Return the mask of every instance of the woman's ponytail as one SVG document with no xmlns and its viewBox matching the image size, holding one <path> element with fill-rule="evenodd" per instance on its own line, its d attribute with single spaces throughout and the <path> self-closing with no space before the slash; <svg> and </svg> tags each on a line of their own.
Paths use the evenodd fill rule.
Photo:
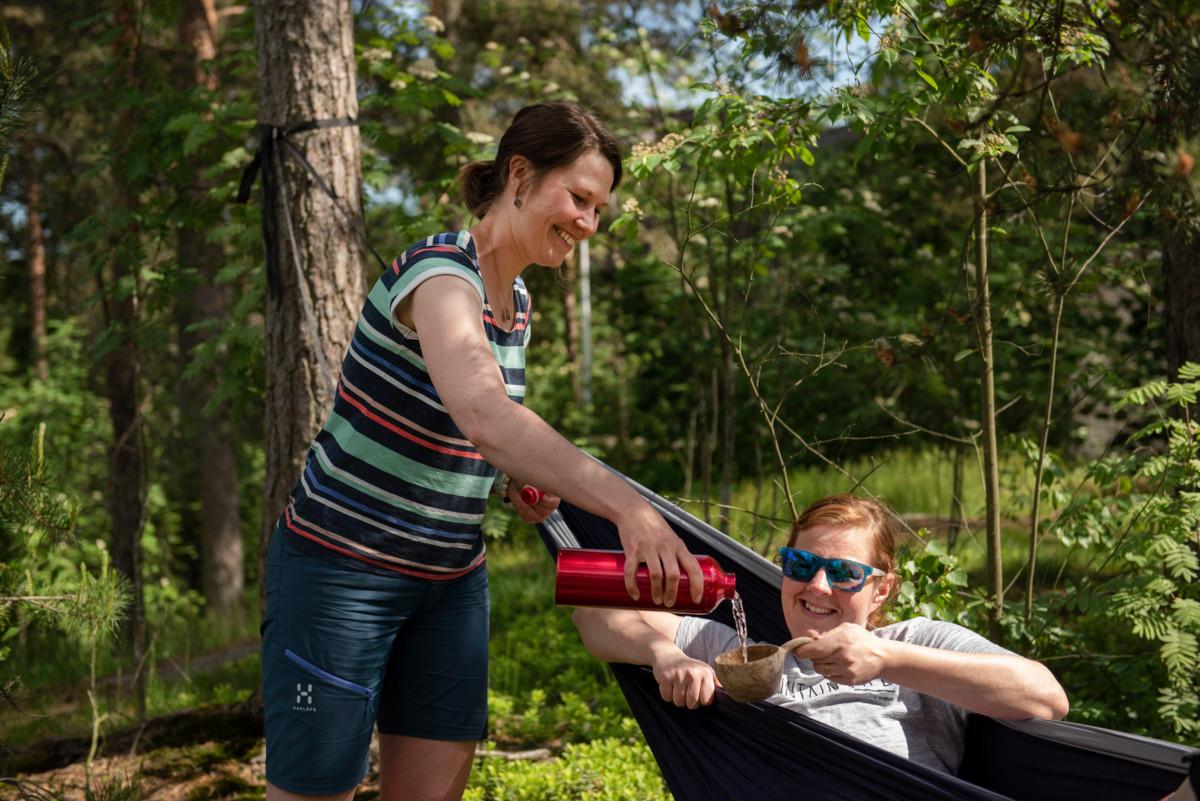
<svg viewBox="0 0 1200 801">
<path fill-rule="evenodd" d="M 458 181 L 462 197 L 470 212 L 481 219 L 499 195 L 504 191 L 512 158 L 519 156 L 527 161 L 534 184 L 550 170 L 570 165 L 585 152 L 594 151 L 606 159 L 612 169 L 613 176 L 610 191 L 616 188 L 622 178 L 622 167 L 619 147 L 614 137 L 594 115 L 574 103 L 563 101 L 552 101 L 527 106 L 519 110 L 510 126 L 501 137 L 494 160 L 469 162 L 459 170 Z"/>
<path fill-rule="evenodd" d="M 470 212 L 477 217 L 482 218 L 502 187 L 498 177 L 497 165 L 493 159 L 468 162 L 459 170 L 458 181 L 462 197 Z"/>
</svg>

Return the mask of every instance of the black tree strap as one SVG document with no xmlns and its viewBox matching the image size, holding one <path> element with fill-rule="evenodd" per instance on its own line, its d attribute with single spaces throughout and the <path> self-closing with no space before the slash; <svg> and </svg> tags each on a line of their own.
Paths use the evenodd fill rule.
<svg viewBox="0 0 1200 801">
<path fill-rule="evenodd" d="M 254 158 L 243 174 L 237 198 L 238 203 L 247 203 L 256 178 L 261 171 L 263 187 L 262 231 L 266 255 L 268 286 L 271 301 L 278 301 L 281 296 L 275 203 L 278 197 L 294 267 L 301 309 L 321 371 L 331 397 L 336 393 L 336 377 L 326 358 L 317 326 L 315 313 L 301 264 L 292 220 L 287 201 L 288 196 L 280 149 L 298 159 L 343 217 L 345 222 L 360 235 L 363 246 L 373 254 L 385 271 L 388 267 L 366 240 L 365 230 L 343 206 L 332 187 L 322 179 L 289 136 L 322 128 L 357 126 L 357 122 L 352 117 L 302 122 L 287 128 L 260 123 L 260 144 Z"/>
<path fill-rule="evenodd" d="M 253 159 L 242 175 L 237 198 L 238 203 L 248 203 L 257 176 L 262 173 L 263 193 L 262 230 L 266 254 L 268 285 L 271 300 L 277 300 L 280 294 L 277 220 L 275 214 L 275 204 L 279 194 L 275 185 L 277 177 L 282 184 L 283 172 L 275 167 L 280 164 L 279 153 L 288 153 L 300 162 L 319 188 L 332 200 L 335 207 L 347 222 L 355 228 L 359 228 L 350 212 L 343 206 L 335 191 L 317 172 L 291 137 L 298 134 L 324 128 L 351 127 L 359 125 L 354 118 L 344 117 L 330 119 L 305 121 L 288 127 L 259 123 L 260 143 Z M 387 264 L 368 242 L 364 230 L 359 230 L 363 245 L 376 259 L 383 269 L 387 270 Z M 285 193 L 281 201 L 283 213 L 291 227 Z"/>
</svg>

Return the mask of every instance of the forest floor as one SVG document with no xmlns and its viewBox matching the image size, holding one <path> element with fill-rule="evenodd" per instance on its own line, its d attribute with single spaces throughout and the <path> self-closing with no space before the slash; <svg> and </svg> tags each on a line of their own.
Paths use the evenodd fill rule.
<svg viewBox="0 0 1200 801">
<path fill-rule="evenodd" d="M 238 703 L 182 710 L 147 720 L 141 727 L 107 728 L 89 772 L 86 764 L 91 739 L 83 733 L 47 736 L 16 747 L 4 743 L 8 738 L 0 734 L 0 778 L 0 801 L 262 801 L 265 795 L 265 748 L 258 697 Z M 162 677 L 186 682 L 219 670 L 258 651 L 257 638 L 248 638 L 190 658 L 185 665 L 177 659 L 162 659 L 155 667 Z M 4 723 L 34 716 L 50 722 L 57 717 L 80 717 L 88 704 L 86 686 L 75 684 L 39 690 L 30 708 L 0 715 L 0 733 L 8 730 Z M 356 801 L 370 801 L 378 797 L 378 741 L 372 740 L 368 774 L 355 792 Z M 480 748 L 477 757 L 535 761 L 550 759 L 554 754 L 547 748 L 507 752 Z M 99 684 L 111 692 L 119 680 L 108 676 Z"/>
<path fill-rule="evenodd" d="M 84 792 L 88 786 L 86 763 L 91 737 L 79 724 L 87 719 L 88 700 L 86 681 L 34 690 L 0 714 L 0 753 L 0 777 L 20 777 L 0 785 L 0 799 L 122 801 L 132 798 L 162 801 L 205 801 L 218 798 L 262 798 L 264 783 L 261 715 L 255 698 L 240 703 L 183 710 L 149 719 L 141 726 L 106 725 L 92 769 L 92 793 Z M 155 671 L 164 681 L 184 683 L 219 670 L 258 651 L 258 639 L 248 637 L 187 659 L 169 658 L 156 662 Z M 118 691 L 119 677 L 109 676 L 97 681 L 101 695 L 109 699 Z M 20 737 L 6 736 L 24 728 Z M 40 729 L 45 736 L 28 735 Z"/>
</svg>

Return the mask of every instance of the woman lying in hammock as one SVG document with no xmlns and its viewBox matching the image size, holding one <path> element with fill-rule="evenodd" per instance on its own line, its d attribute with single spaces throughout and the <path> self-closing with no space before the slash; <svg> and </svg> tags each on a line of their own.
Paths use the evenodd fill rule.
<svg viewBox="0 0 1200 801">
<path fill-rule="evenodd" d="M 790 654 L 777 692 L 766 701 L 791 708 L 878 746 L 935 769 L 954 773 L 961 759 L 967 712 L 1007 719 L 1062 718 L 1069 706 L 1063 689 L 1045 666 L 1001 648 L 962 626 L 921 617 L 885 625 L 883 611 L 898 582 L 895 573 L 895 536 L 891 512 L 877 501 L 838 494 L 808 506 L 794 525 L 788 545 L 780 550 L 783 575 L 781 606 L 791 635 L 815 638 Z M 656 611 L 577 609 L 573 619 L 589 652 L 603 660 L 651 666 L 664 700 L 690 709 L 713 702 L 717 680 L 711 664 L 716 656 L 739 645 L 737 633 L 719 622 Z"/>
</svg>

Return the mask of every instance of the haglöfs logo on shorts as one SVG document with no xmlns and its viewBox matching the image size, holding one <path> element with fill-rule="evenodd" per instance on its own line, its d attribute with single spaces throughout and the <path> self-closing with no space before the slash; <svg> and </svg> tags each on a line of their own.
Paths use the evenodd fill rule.
<svg viewBox="0 0 1200 801">
<path fill-rule="evenodd" d="M 296 685 L 296 699 L 292 710 L 303 712 L 315 712 L 317 709 L 313 695 L 313 687 L 312 683 L 304 684 L 298 682 Z"/>
</svg>

